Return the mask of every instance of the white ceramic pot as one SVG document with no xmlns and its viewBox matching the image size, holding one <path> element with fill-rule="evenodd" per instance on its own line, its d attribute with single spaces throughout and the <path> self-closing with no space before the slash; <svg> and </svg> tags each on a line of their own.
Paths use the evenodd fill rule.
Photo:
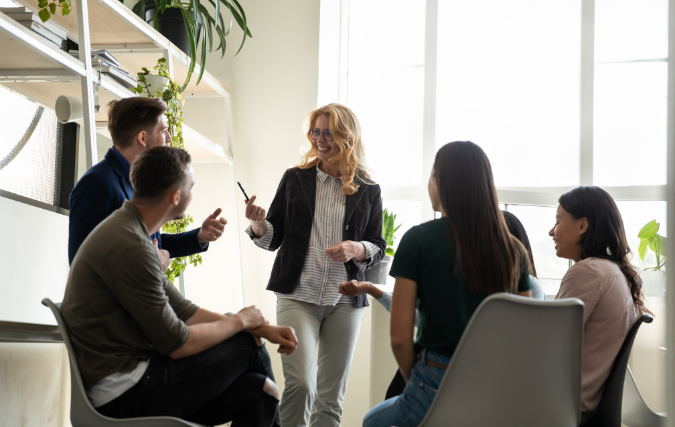
<svg viewBox="0 0 675 427">
<path fill-rule="evenodd" d="M 387 282 L 387 278 L 393 262 L 393 256 L 385 255 L 379 263 L 372 268 L 365 271 L 365 280 L 370 282 L 374 284 L 385 285 Z"/>
<path fill-rule="evenodd" d="M 646 296 L 653 297 L 665 297 L 666 287 L 666 274 L 662 271 L 644 270 L 640 272 L 643 283 L 643 291 Z"/>
<path fill-rule="evenodd" d="M 149 94 L 154 97 L 158 96 L 157 95 L 157 91 L 163 93 L 169 86 L 169 80 L 167 77 L 161 76 L 147 75 L 149 76 L 145 76 L 149 91 Z"/>
</svg>

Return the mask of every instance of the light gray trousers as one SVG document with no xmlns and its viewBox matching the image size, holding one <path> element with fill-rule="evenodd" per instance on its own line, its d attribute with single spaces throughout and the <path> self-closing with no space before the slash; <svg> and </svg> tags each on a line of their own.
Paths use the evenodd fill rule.
<svg viewBox="0 0 675 427">
<path fill-rule="evenodd" d="M 290 326 L 294 328 L 298 341 L 298 346 L 290 356 L 281 355 L 285 385 L 280 405 L 281 413 L 281 423 L 283 427 L 300 427 L 309 425 L 313 427 L 335 427 L 340 426 L 342 415 L 342 406 L 344 399 L 354 350 L 364 315 L 364 309 L 345 304 L 333 306 L 321 306 L 290 299 L 280 298 L 277 302 L 277 324 L 281 326 Z"/>
</svg>

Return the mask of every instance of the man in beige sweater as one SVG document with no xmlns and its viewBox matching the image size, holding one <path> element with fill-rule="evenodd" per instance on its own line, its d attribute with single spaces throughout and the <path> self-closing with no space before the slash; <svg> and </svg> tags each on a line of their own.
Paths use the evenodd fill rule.
<svg viewBox="0 0 675 427">
<path fill-rule="evenodd" d="M 147 149 L 132 165 L 131 176 L 134 196 L 94 229 L 84 242 L 73 261 L 61 310 L 68 327 L 90 401 L 100 413 L 115 418 L 169 415 L 208 425 L 218 425 L 231 421 L 245 425 L 278 426 L 278 396 L 268 354 L 260 338 L 280 344 L 279 352 L 290 354 L 298 343 L 292 328 L 271 326 L 254 306 L 245 308 L 235 315 L 223 316 L 198 307 L 181 295 L 162 273 L 158 255 L 148 236 L 158 231 L 169 220 L 182 217 L 191 200 L 191 191 L 194 181 L 189 155 L 183 150 L 165 147 Z"/>
</svg>

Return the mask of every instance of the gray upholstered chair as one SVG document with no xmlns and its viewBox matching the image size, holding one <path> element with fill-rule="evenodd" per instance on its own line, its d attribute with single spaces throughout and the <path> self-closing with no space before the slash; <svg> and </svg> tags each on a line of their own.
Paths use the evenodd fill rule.
<svg viewBox="0 0 675 427">
<path fill-rule="evenodd" d="M 71 376 L 71 407 L 70 418 L 73 427 L 204 427 L 198 424 L 171 417 L 155 417 L 120 419 L 109 418 L 98 413 L 93 407 L 89 401 L 84 387 L 71 342 L 69 338 L 65 322 L 60 312 L 60 308 L 46 297 L 41 303 L 51 309 L 56 320 L 68 353 Z"/>
<path fill-rule="evenodd" d="M 666 416 L 652 411 L 646 404 L 642 398 L 638 389 L 630 368 L 628 366 L 624 380 L 622 401 L 621 422 L 629 427 L 664 427 L 666 424 Z"/>
<path fill-rule="evenodd" d="M 579 425 L 581 401 L 581 374 L 583 330 L 583 302 L 577 299 L 565 299 L 545 302 L 503 293 L 487 297 L 473 315 L 451 360 L 432 405 L 419 427 L 441 427 L 451 426 L 474 427 L 494 426 L 507 427 L 539 426 L 556 427 L 575 427 Z"/>
</svg>

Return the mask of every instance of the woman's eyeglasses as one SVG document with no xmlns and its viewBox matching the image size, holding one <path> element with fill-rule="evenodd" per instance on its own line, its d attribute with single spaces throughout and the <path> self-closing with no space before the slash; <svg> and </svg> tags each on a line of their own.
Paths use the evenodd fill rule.
<svg viewBox="0 0 675 427">
<path fill-rule="evenodd" d="M 311 129 L 310 134 L 310 135 L 313 140 L 318 140 L 319 136 L 323 134 L 324 139 L 327 141 L 331 141 L 333 138 L 330 132 L 328 129 L 323 131 L 323 133 L 317 128 Z"/>
</svg>

